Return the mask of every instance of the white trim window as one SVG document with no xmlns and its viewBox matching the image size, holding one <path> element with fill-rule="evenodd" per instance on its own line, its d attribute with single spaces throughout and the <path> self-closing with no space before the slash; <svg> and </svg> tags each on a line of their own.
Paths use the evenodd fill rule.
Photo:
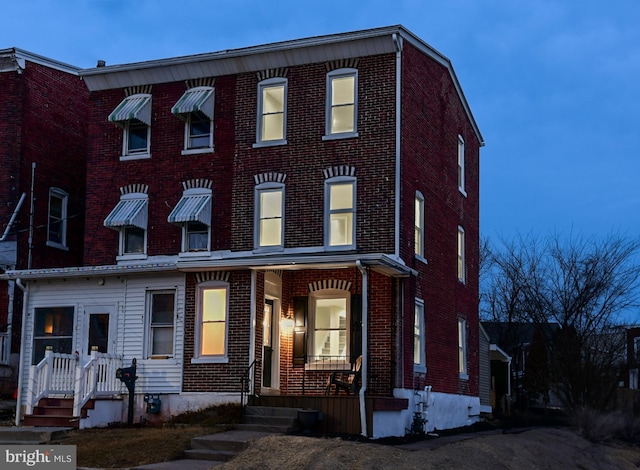
<svg viewBox="0 0 640 470">
<path fill-rule="evenodd" d="M 228 283 L 220 281 L 210 281 L 199 284 L 197 294 L 196 329 L 193 363 L 215 362 L 227 362 L 228 340 L 229 285 Z"/>
<path fill-rule="evenodd" d="M 425 331 L 424 300 L 415 298 L 414 317 L 414 371 L 422 373 L 426 373 L 426 354 Z"/>
<path fill-rule="evenodd" d="M 348 363 L 350 359 L 350 292 L 337 289 L 326 289 L 314 292 L 310 297 L 311 303 L 311 314 L 309 348 L 308 353 L 312 361 L 338 361 Z"/>
<path fill-rule="evenodd" d="M 287 78 L 277 77 L 261 81 L 258 85 L 258 102 L 256 134 L 256 146 L 275 145 L 286 144 L 287 106 L 287 95 L 288 83 Z"/>
<path fill-rule="evenodd" d="M 467 363 L 467 323 L 465 319 L 459 318 L 457 322 L 458 353 L 458 370 L 460 378 L 465 379 L 469 378 L 468 374 Z"/>
<path fill-rule="evenodd" d="M 420 259 L 424 259 L 424 197 L 420 191 L 416 191 L 414 206 L 414 252 L 416 257 Z"/>
<path fill-rule="evenodd" d="M 68 250 L 66 237 L 67 233 L 67 218 L 68 194 L 64 191 L 58 188 L 50 188 L 49 193 L 48 216 L 47 239 L 47 246 Z"/>
<path fill-rule="evenodd" d="M 356 245 L 356 179 L 352 177 L 339 176 L 325 180 L 325 219 L 324 230 L 325 248 L 331 250 L 355 249 Z"/>
<path fill-rule="evenodd" d="M 33 366 L 37 364 L 44 358 L 46 349 L 51 348 L 54 353 L 62 353 L 71 354 L 73 351 L 73 337 L 75 326 L 74 313 L 76 309 L 72 306 L 53 306 L 51 307 L 38 307 L 34 309 L 34 320 L 32 362 Z"/>
<path fill-rule="evenodd" d="M 175 316 L 175 302 L 176 294 L 174 290 L 164 290 L 160 291 L 147 291 L 147 319 L 148 323 L 147 348 L 147 352 L 146 357 L 153 359 L 166 359 L 174 356 L 174 346 Z"/>
<path fill-rule="evenodd" d="M 460 135 L 458 135 L 457 154 L 457 170 L 458 188 L 461 193 L 465 196 L 467 195 L 465 187 L 465 143 L 463 137 Z"/>
<path fill-rule="evenodd" d="M 172 113 L 177 116 L 185 122 L 184 135 L 184 146 L 183 155 L 197 153 L 213 152 L 214 87 L 203 86 L 188 89 L 171 109 Z"/>
<path fill-rule="evenodd" d="M 457 277 L 460 282 L 466 283 L 466 275 L 465 252 L 465 232 L 463 226 L 458 226 L 457 233 Z"/>
<path fill-rule="evenodd" d="M 197 187 L 184 190 L 183 195 L 167 218 L 168 222 L 181 226 L 182 236 L 181 255 L 185 254 L 199 255 L 210 252 L 211 227 L 212 207 L 212 190 L 208 188 Z"/>
<path fill-rule="evenodd" d="M 281 250 L 284 246 L 284 211 L 285 191 L 284 184 L 280 183 L 269 182 L 255 186 L 255 239 L 254 241 L 256 249 L 265 250 Z"/>
<path fill-rule="evenodd" d="M 148 213 L 148 196 L 144 193 L 128 193 L 122 195 L 120 201 L 104 221 L 104 226 L 119 231 L 119 260 L 128 259 L 137 259 L 146 258 Z"/>
<path fill-rule="evenodd" d="M 325 134 L 324 139 L 358 137 L 357 127 L 358 107 L 358 73 L 357 69 L 347 68 L 334 70 L 328 73 L 326 77 L 326 115 Z"/>
<path fill-rule="evenodd" d="M 151 103 L 151 94 L 136 94 L 127 97 L 119 104 L 109 116 L 109 121 L 114 123 L 123 129 L 123 147 L 121 160 L 144 158 L 150 158 Z"/>
</svg>

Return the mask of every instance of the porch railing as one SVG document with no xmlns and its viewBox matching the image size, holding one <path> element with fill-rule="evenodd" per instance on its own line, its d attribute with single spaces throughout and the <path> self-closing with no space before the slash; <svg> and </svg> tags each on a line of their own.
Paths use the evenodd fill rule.
<svg viewBox="0 0 640 470">
<path fill-rule="evenodd" d="M 83 366 L 76 368 L 76 376 L 74 391 L 74 401 L 73 410 L 74 416 L 80 416 L 81 409 L 89 400 L 99 396 L 110 396 L 119 393 L 121 389 L 121 382 L 116 376 L 116 370 L 122 366 L 122 356 L 118 355 L 112 355 L 96 351 L 92 351 L 90 360 Z"/>
<path fill-rule="evenodd" d="M 247 406 L 248 402 L 250 396 L 255 393 L 255 387 L 257 372 L 257 366 L 259 362 L 256 358 L 244 372 L 241 378 L 241 406 L 243 410 Z"/>
<path fill-rule="evenodd" d="M 54 396 L 61 397 L 74 397 L 74 416 L 79 416 L 81 408 L 88 400 L 97 396 L 105 396 L 116 395 L 121 392 L 121 384 L 116 378 L 116 369 L 121 366 L 122 360 L 121 356 L 115 356 L 94 351 L 86 365 L 81 366 L 79 358 L 77 354 L 54 353 L 48 349 L 40 363 L 30 368 L 29 384 L 27 392 L 26 414 L 32 414 L 34 408 L 42 398 Z"/>
</svg>

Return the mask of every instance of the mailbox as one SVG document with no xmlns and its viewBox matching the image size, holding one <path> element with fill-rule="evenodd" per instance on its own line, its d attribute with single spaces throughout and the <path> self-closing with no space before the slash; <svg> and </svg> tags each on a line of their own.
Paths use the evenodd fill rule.
<svg viewBox="0 0 640 470">
<path fill-rule="evenodd" d="M 128 414 L 128 424 L 130 427 L 133 423 L 134 395 L 135 389 L 135 381 L 137 380 L 136 371 L 136 360 L 134 357 L 132 360 L 132 364 L 130 367 L 122 368 L 118 368 L 116 371 L 116 377 L 124 383 L 129 393 Z"/>
</svg>

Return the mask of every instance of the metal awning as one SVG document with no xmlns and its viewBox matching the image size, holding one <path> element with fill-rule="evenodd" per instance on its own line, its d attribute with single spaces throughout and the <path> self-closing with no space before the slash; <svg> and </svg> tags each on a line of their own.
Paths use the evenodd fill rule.
<svg viewBox="0 0 640 470">
<path fill-rule="evenodd" d="M 104 222 L 104 226 L 109 228 L 118 229 L 125 226 L 134 226 L 143 229 L 147 229 L 148 217 L 148 199 L 122 199 L 107 217 Z"/>
<path fill-rule="evenodd" d="M 207 116 L 209 119 L 213 120 L 213 104 L 214 90 L 210 87 L 199 87 L 186 91 L 183 95 L 173 107 L 172 106 L 171 112 L 176 115 L 181 116 L 195 112 L 200 112 Z"/>
<path fill-rule="evenodd" d="M 136 119 L 144 123 L 149 126 L 151 125 L 151 95 L 147 94 L 136 94 L 125 98 L 114 110 L 108 117 L 108 121 L 115 123 Z"/>
<path fill-rule="evenodd" d="M 200 222 L 209 226 L 211 225 L 212 196 L 209 194 L 201 194 L 199 195 L 186 195 L 182 197 L 168 217 L 168 222 L 176 224 L 181 224 L 187 222 Z"/>
</svg>

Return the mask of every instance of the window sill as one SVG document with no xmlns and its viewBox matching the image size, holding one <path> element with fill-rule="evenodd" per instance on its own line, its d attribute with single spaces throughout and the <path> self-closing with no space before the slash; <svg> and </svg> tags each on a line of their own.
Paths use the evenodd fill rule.
<svg viewBox="0 0 640 470">
<path fill-rule="evenodd" d="M 148 153 L 141 153 L 139 154 L 123 155 L 119 157 L 120 162 L 121 161 L 126 161 L 135 160 L 150 159 L 152 154 Z"/>
<path fill-rule="evenodd" d="M 459 373 L 459 378 L 462 380 L 469 380 L 469 375 L 465 373 Z"/>
<path fill-rule="evenodd" d="M 281 245 L 277 246 L 273 246 L 259 247 L 254 248 L 253 253 L 259 254 L 270 253 L 276 253 L 283 252 L 285 248 Z"/>
<path fill-rule="evenodd" d="M 69 247 L 66 247 L 68 246 L 56 242 L 48 241 L 46 242 L 46 246 L 58 249 L 65 251 L 69 251 Z"/>
<path fill-rule="evenodd" d="M 191 360 L 191 364 L 225 364 L 229 362 L 229 359 L 226 357 L 202 357 L 198 358 L 192 358 Z"/>
<path fill-rule="evenodd" d="M 265 141 L 257 142 L 252 145 L 253 148 L 258 148 L 271 147 L 276 146 L 287 145 L 287 140 L 285 139 L 283 140 Z"/>
<path fill-rule="evenodd" d="M 427 372 L 427 367 L 423 365 L 420 365 L 414 364 L 414 371 L 415 373 L 426 374 Z"/>
<path fill-rule="evenodd" d="M 329 245 L 325 245 L 324 249 L 326 253 L 327 252 L 334 252 L 338 251 L 353 252 L 357 249 L 355 245 L 339 245 L 333 246 Z"/>
<path fill-rule="evenodd" d="M 116 257 L 116 261 L 121 262 L 119 261 L 140 260 L 145 260 L 149 257 L 145 254 L 137 253 L 135 254 L 128 254 L 120 255 Z"/>
<path fill-rule="evenodd" d="M 189 149 L 185 149 L 181 151 L 181 155 L 188 155 L 199 154 L 210 153 L 214 153 L 214 148 L 212 147 L 207 147 L 205 148 Z"/>
<path fill-rule="evenodd" d="M 359 136 L 358 132 L 347 132 L 345 133 L 332 134 L 324 135 L 322 138 L 323 141 L 336 140 L 342 139 L 355 138 L 359 137 Z"/>
<path fill-rule="evenodd" d="M 425 264 L 429 264 L 428 263 L 427 259 L 420 255 L 417 255 L 416 253 L 415 258 L 416 260 L 421 262 Z"/>
<path fill-rule="evenodd" d="M 187 258 L 191 259 L 196 258 L 209 258 L 211 257 L 211 253 L 208 249 L 207 251 L 196 251 L 182 252 L 178 253 L 178 257 L 181 258 Z"/>
</svg>

